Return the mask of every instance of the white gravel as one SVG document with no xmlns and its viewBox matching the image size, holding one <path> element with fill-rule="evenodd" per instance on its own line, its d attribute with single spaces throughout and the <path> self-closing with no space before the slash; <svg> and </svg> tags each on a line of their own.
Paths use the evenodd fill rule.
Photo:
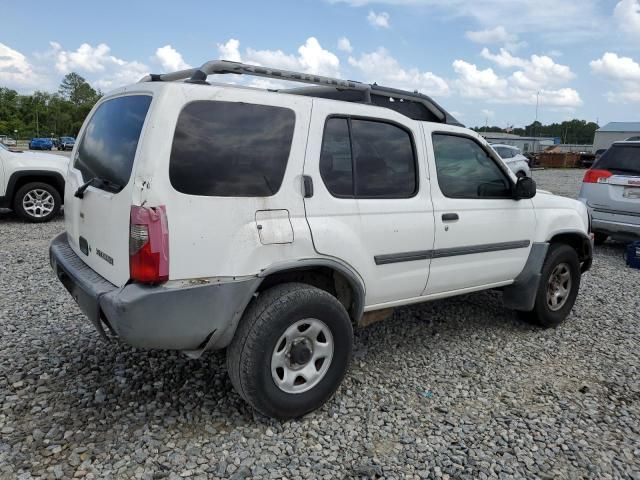
<svg viewBox="0 0 640 480">
<path fill-rule="evenodd" d="M 585 275 L 575 309 L 565 325 L 547 331 L 524 324 L 502 306 L 499 292 L 487 292 L 400 309 L 391 319 L 357 333 L 355 360 L 342 388 L 323 409 L 300 420 L 281 423 L 255 416 L 232 390 L 220 351 L 193 361 L 177 353 L 139 350 L 101 341 L 49 269 L 47 254 L 48 241 L 63 228 L 62 218 L 45 225 L 26 224 L 2 210 L 0 224 L 0 478 L 245 478 L 336 478 L 369 477 L 402 478 L 640 478 L 640 325 L 638 321 L 640 272 L 625 267 L 620 243 L 597 248 L 593 270 Z M 533 173 L 540 187 L 575 197 L 583 171 L 548 170 Z"/>
</svg>

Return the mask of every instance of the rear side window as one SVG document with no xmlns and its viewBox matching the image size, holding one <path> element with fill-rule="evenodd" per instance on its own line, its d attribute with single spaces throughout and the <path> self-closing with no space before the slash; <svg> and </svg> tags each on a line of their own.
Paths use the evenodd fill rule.
<svg viewBox="0 0 640 480">
<path fill-rule="evenodd" d="M 283 179 L 291 147 L 295 123 L 295 113 L 286 108 L 235 102 L 213 101 L 196 101 L 185 106 L 178 119 L 171 152 L 169 171 L 171 184 L 177 191 L 188 194 L 206 196 L 261 197 L 273 196 L 280 189 Z"/>
<path fill-rule="evenodd" d="M 640 146 L 624 145 L 614 145 L 602 155 L 593 167 L 595 169 L 600 169 L 609 170 L 615 173 L 632 175 L 635 176 L 640 176 Z"/>
<path fill-rule="evenodd" d="M 320 172 L 327 188 L 332 195 L 339 197 L 372 198 L 411 198 L 417 191 L 416 157 L 410 133 L 399 126 L 378 121 L 334 117 L 328 119 L 326 123 L 320 161 Z"/>
<path fill-rule="evenodd" d="M 101 104 L 91 118 L 85 130 L 74 165 L 81 173 L 85 181 L 96 177 L 107 182 L 94 185 L 115 192 L 119 192 L 129 181 L 140 135 L 152 98 L 147 95 L 130 95 L 111 99 Z"/>
</svg>

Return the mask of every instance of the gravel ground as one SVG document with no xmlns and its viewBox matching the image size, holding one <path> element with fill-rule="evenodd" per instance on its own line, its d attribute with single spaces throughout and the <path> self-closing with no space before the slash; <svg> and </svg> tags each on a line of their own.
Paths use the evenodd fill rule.
<svg viewBox="0 0 640 480">
<path fill-rule="evenodd" d="M 47 260 L 47 241 L 64 228 L 62 219 L 41 226 L 25 224 L 6 211 L 0 213 L 0 439 L 0 479 L 43 477 L 48 478 L 342 478 L 365 477 L 408 478 L 640 478 L 640 326 L 638 322 L 640 272 L 624 267 L 621 245 L 612 243 L 597 249 L 593 270 L 584 276 L 578 301 L 568 321 L 558 329 L 542 330 L 518 321 L 513 312 L 503 309 L 499 293 L 487 292 L 397 310 L 392 319 L 357 332 L 355 361 L 337 395 L 323 409 L 297 421 L 279 422 L 256 416 L 232 391 L 220 351 L 195 361 L 171 352 L 136 350 L 127 346 L 103 343 L 53 276 Z M 547 171 L 533 173 L 540 187 L 575 197 L 583 171 Z"/>
</svg>

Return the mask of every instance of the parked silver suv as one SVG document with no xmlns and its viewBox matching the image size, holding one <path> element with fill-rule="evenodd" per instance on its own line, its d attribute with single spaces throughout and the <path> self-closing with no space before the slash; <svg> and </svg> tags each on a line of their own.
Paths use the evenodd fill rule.
<svg viewBox="0 0 640 480">
<path fill-rule="evenodd" d="M 596 244 L 602 244 L 610 237 L 620 240 L 634 240 L 640 237 L 640 141 L 615 142 L 594 164 L 585 174 L 579 198 L 589 209 Z"/>
</svg>

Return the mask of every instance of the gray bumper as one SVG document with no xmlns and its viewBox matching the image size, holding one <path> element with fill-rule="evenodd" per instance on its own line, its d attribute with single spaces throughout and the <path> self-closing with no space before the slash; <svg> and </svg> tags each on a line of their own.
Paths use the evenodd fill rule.
<svg viewBox="0 0 640 480">
<path fill-rule="evenodd" d="M 613 215 L 608 218 L 603 218 L 601 214 L 600 218 L 592 218 L 592 230 L 598 232 L 605 232 L 614 236 L 619 235 L 633 237 L 640 237 L 640 224 L 636 223 L 630 223 L 623 221 L 621 221 Z M 620 217 L 620 215 L 616 216 Z"/>
<path fill-rule="evenodd" d="M 131 284 L 120 287 L 113 285 L 90 268 L 78 257 L 68 244 L 66 232 L 54 238 L 50 246 L 50 263 L 56 275 L 103 337 L 107 338 L 104 325 L 121 340 L 135 347 L 183 350 L 199 353 L 208 348 L 223 348 L 231 341 L 239 319 L 260 282 L 260 278 L 254 278 L 224 283 L 204 283 L 177 288 L 166 285 L 151 286 L 136 284 Z"/>
</svg>

